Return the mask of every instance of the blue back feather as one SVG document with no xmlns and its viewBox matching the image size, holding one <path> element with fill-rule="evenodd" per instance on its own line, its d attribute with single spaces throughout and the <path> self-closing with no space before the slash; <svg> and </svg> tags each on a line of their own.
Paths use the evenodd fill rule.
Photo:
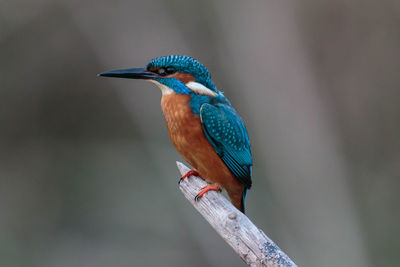
<svg viewBox="0 0 400 267">
<path fill-rule="evenodd" d="M 246 188 L 250 188 L 252 183 L 251 178 L 252 157 L 250 143 L 246 128 L 241 118 L 231 106 L 227 104 L 220 103 L 215 105 L 209 104 L 202 104 L 200 113 L 203 129 L 207 138 L 214 148 L 216 152 L 235 176 Z"/>
</svg>

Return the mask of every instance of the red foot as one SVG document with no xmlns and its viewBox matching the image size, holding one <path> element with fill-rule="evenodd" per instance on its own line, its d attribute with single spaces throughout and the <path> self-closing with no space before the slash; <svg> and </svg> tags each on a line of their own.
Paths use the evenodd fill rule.
<svg viewBox="0 0 400 267">
<path fill-rule="evenodd" d="M 202 188 L 203 189 L 199 191 L 199 192 L 195 197 L 195 201 L 198 201 L 206 192 L 211 191 L 217 191 L 221 192 L 222 191 L 220 187 L 218 186 L 220 185 L 215 184 L 211 184 L 209 185 L 208 185 Z"/>
<path fill-rule="evenodd" d="M 183 175 L 180 179 L 178 183 L 179 184 L 185 179 L 190 176 L 197 176 L 201 178 L 199 174 L 196 170 L 189 170 L 188 172 Z"/>
</svg>

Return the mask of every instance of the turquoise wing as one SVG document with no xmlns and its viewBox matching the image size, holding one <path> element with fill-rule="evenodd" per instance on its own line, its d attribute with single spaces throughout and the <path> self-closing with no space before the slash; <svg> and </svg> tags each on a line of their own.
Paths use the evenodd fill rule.
<svg viewBox="0 0 400 267">
<path fill-rule="evenodd" d="M 207 138 L 219 156 L 229 169 L 235 176 L 246 188 L 250 188 L 252 183 L 251 178 L 252 159 L 250 142 L 246 128 L 242 120 L 235 110 L 230 105 L 221 103 L 213 105 L 208 103 L 201 105 L 200 114 L 203 129 Z"/>
</svg>

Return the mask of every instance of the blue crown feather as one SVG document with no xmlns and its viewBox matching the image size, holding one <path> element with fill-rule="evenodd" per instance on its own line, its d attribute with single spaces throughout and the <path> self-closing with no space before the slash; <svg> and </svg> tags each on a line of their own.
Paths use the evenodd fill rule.
<svg viewBox="0 0 400 267">
<path fill-rule="evenodd" d="M 191 57 L 182 55 L 170 55 L 168 56 L 160 57 L 153 59 L 148 63 L 147 68 L 155 67 L 158 68 L 171 66 L 174 67 L 177 72 L 188 73 L 192 75 L 195 79 L 195 81 L 200 83 L 212 90 L 216 92 L 218 91 L 211 80 L 211 76 L 207 68 L 195 59 Z"/>
</svg>

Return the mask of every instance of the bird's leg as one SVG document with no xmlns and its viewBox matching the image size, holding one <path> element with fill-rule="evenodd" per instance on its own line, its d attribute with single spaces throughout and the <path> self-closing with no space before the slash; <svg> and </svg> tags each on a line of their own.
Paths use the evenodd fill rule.
<svg viewBox="0 0 400 267">
<path fill-rule="evenodd" d="M 185 179 L 190 176 L 196 176 L 202 178 L 204 180 L 196 170 L 190 170 L 184 174 L 180 179 L 178 182 L 179 185 L 180 183 Z"/>
<path fill-rule="evenodd" d="M 219 185 L 217 184 L 209 184 L 211 185 L 207 185 L 203 187 L 195 197 L 195 201 L 198 201 L 206 192 L 211 191 L 217 191 L 221 192 L 222 191 Z"/>
</svg>

